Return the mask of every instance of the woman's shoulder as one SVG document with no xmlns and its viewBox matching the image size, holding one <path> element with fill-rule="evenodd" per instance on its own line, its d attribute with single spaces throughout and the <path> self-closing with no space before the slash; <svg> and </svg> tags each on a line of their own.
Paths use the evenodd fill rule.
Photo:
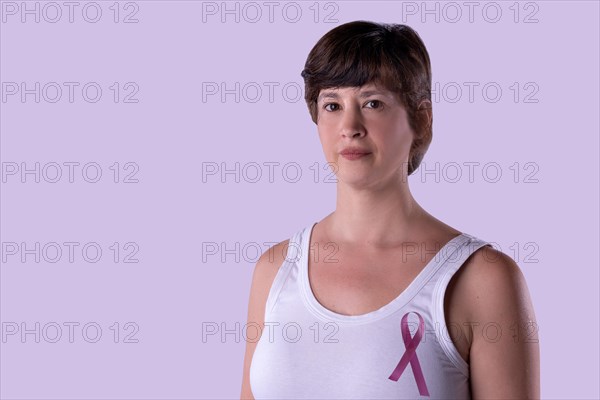
<svg viewBox="0 0 600 400">
<path fill-rule="evenodd" d="M 275 244 L 262 253 L 255 265 L 254 274 L 255 278 L 259 279 L 262 283 L 270 285 L 275 277 L 280 267 L 283 263 L 287 255 L 290 239 L 286 239 Z"/>
<path fill-rule="evenodd" d="M 301 234 L 308 228 L 303 228 L 298 230 L 288 238 L 270 246 L 267 250 L 263 252 L 257 261 L 255 266 L 254 273 L 255 278 L 265 285 L 270 286 L 280 268 L 286 259 L 294 259 L 298 256 L 297 254 L 300 250 L 299 246 L 301 239 Z"/>
<path fill-rule="evenodd" d="M 474 236 L 471 237 L 486 244 L 473 252 L 467 259 L 461 269 L 463 273 L 465 282 L 474 288 L 492 285 L 498 285 L 507 280 L 513 280 L 518 277 L 522 276 L 522 271 L 516 262 L 508 255 L 501 251 L 496 249 L 490 244 Z"/>
<path fill-rule="evenodd" d="M 466 334 L 469 339 L 469 362 L 471 369 L 477 371 L 472 377 L 472 386 L 477 393 L 494 393 L 494 396 L 516 398 L 515 393 L 524 393 L 533 388 L 524 387 L 531 379 L 520 379 L 526 375 L 535 380 L 539 380 L 539 347 L 538 328 L 533 304 L 523 272 L 514 260 L 503 252 L 486 245 L 476 250 L 457 272 L 456 286 L 452 292 L 453 307 L 458 306 L 460 318 L 467 330 Z M 499 376 L 506 381 L 516 381 L 519 386 L 511 387 L 498 387 L 489 383 L 497 380 Z"/>
<path fill-rule="evenodd" d="M 485 244 L 474 251 L 452 277 L 446 289 L 444 306 L 447 321 L 461 328 L 461 335 L 452 338 L 464 359 L 472 363 L 478 355 L 473 354 L 493 344 L 500 350 L 499 340 L 506 352 L 512 351 L 506 340 L 516 332 L 522 336 L 526 331 L 534 335 L 535 315 L 524 276 L 516 262 L 506 254 Z M 460 341 L 460 337 L 464 337 L 466 342 Z"/>
<path fill-rule="evenodd" d="M 452 279 L 451 286 L 451 296 L 460 304 L 464 305 L 464 317 L 468 320 L 476 321 L 492 319 L 505 311 L 515 313 L 527 303 L 529 296 L 527 285 L 523 273 L 518 265 L 511 257 L 487 244 L 474 251 L 467 259 Z"/>
</svg>

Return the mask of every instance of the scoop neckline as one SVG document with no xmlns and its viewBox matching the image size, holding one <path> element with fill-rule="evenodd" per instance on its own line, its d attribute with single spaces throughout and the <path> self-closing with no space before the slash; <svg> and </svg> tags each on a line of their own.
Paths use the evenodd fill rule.
<svg viewBox="0 0 600 400">
<path fill-rule="evenodd" d="M 378 309 L 366 313 L 355 315 L 348 315 L 340 314 L 325 307 L 317 300 L 312 290 L 308 273 L 309 246 L 312 233 L 317 222 L 305 228 L 301 238 L 301 255 L 299 260 L 301 285 L 304 299 L 307 306 L 316 316 L 329 320 L 347 323 L 363 323 L 370 322 L 384 318 L 399 310 L 407 304 L 421 289 L 428 281 L 441 265 L 469 239 L 469 235 L 463 232 L 449 240 L 429 261 L 405 289 L 395 298 Z M 452 245 L 456 245 L 453 251 L 447 252 Z"/>
</svg>

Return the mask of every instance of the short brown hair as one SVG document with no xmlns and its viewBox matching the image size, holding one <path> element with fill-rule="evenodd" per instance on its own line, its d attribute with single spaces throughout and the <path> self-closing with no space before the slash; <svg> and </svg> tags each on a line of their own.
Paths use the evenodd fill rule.
<svg viewBox="0 0 600 400">
<path fill-rule="evenodd" d="M 407 112 L 409 123 L 415 135 L 410 149 L 408 165 L 408 175 L 412 174 L 419 166 L 432 140 L 432 122 L 425 113 L 420 112 L 427 108 L 431 114 L 431 72 L 430 59 L 424 43 L 416 32 L 407 25 L 378 23 L 360 20 L 343 24 L 327 32 L 310 51 L 301 75 L 305 83 L 305 98 L 312 120 L 316 125 L 318 115 L 317 100 L 321 89 L 341 87 L 359 87 L 368 83 L 378 84 L 395 93 Z M 427 106 L 418 108 L 423 100 L 428 100 Z"/>
</svg>

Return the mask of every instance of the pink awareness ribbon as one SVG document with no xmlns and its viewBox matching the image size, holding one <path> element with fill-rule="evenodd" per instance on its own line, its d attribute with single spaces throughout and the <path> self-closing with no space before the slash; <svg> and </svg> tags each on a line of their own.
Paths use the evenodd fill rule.
<svg viewBox="0 0 600 400">
<path fill-rule="evenodd" d="M 419 317 L 419 327 L 413 338 L 411 337 L 408 325 L 408 316 L 411 312 L 407 312 L 401 319 L 401 332 L 406 349 L 399 362 L 392 373 L 389 377 L 390 380 L 397 381 L 400 377 L 410 361 L 410 363 L 420 395 L 429 397 L 429 393 L 425 381 L 418 358 L 416 351 L 424 332 L 424 321 L 421 315 L 417 312 L 412 311 Z"/>
</svg>

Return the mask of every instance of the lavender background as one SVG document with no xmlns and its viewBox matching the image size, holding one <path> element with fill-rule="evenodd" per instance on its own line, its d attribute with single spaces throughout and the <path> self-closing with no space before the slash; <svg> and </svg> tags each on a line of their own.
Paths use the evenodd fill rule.
<svg viewBox="0 0 600 400">
<path fill-rule="evenodd" d="M 421 34 L 432 58 L 434 89 L 434 138 L 420 171 L 408 179 L 415 198 L 432 214 L 458 229 L 493 242 L 519 264 L 528 282 L 539 326 L 543 399 L 599 399 L 598 111 L 599 107 L 599 5 L 596 1 L 477 2 L 470 22 L 469 8 L 461 3 L 380 1 L 276 2 L 271 20 L 265 3 L 227 2 L 227 8 L 240 11 L 221 16 L 223 3 L 194 1 L 78 2 L 70 23 L 68 8 L 57 2 L 63 16 L 53 24 L 57 8 L 44 2 L 26 2 L 27 8 L 39 7 L 40 22 L 31 14 L 21 21 L 22 2 L 3 2 L 0 34 L 2 97 L 0 114 L 2 173 L 1 192 L 1 318 L 2 323 L 0 396 L 9 399 L 96 399 L 239 398 L 245 342 L 240 334 L 245 323 L 252 271 L 259 254 L 331 212 L 335 205 L 335 183 L 330 182 L 317 132 L 297 87 L 303 87 L 300 73 L 309 50 L 324 33 L 342 23 L 359 19 L 410 24 Z M 86 243 L 97 243 L 103 252 L 99 262 L 86 261 L 81 250 Z M 23 103 L 9 82 L 31 89 L 40 81 L 39 104 L 30 93 Z M 96 103 L 84 100 L 81 87 L 95 81 L 103 91 Z M 234 173 L 202 176 L 214 165 L 231 169 L 240 164 L 239 183 Z M 222 326 L 237 334 L 202 336 L 203 327 Z M 206 91 L 223 83 L 232 91 L 223 98 Z M 40 163 L 39 184 L 32 173 L 21 178 L 21 162 L 30 170 Z M 96 162 L 103 174 L 96 184 L 85 181 L 81 168 L 90 162 L 85 179 L 94 180 Z M 71 103 L 64 82 L 79 82 Z M 79 242 L 71 263 L 65 242 Z M 21 336 L 22 325 L 32 331 L 39 322 L 39 344 L 34 333 Z M 79 162 L 70 183 L 67 162 Z M 63 89 L 62 98 L 53 104 L 55 89 L 54 82 Z M 55 162 L 62 167 L 62 177 L 53 183 Z M 480 162 L 469 180 L 467 162 Z M 267 162 L 277 162 L 271 181 Z M 256 165 L 260 165 L 262 176 L 255 183 Z M 63 255 L 51 263 L 56 254 L 55 241 Z M 93 245 L 88 251 L 88 261 L 96 256 Z M 94 344 L 95 327 L 103 331 Z M 495 86 L 503 90 L 496 102 Z M 139 263 L 126 262 L 128 253 Z M 75 329 L 69 341 L 69 322 Z M 494 183 L 497 168 L 503 175 Z"/>
</svg>

